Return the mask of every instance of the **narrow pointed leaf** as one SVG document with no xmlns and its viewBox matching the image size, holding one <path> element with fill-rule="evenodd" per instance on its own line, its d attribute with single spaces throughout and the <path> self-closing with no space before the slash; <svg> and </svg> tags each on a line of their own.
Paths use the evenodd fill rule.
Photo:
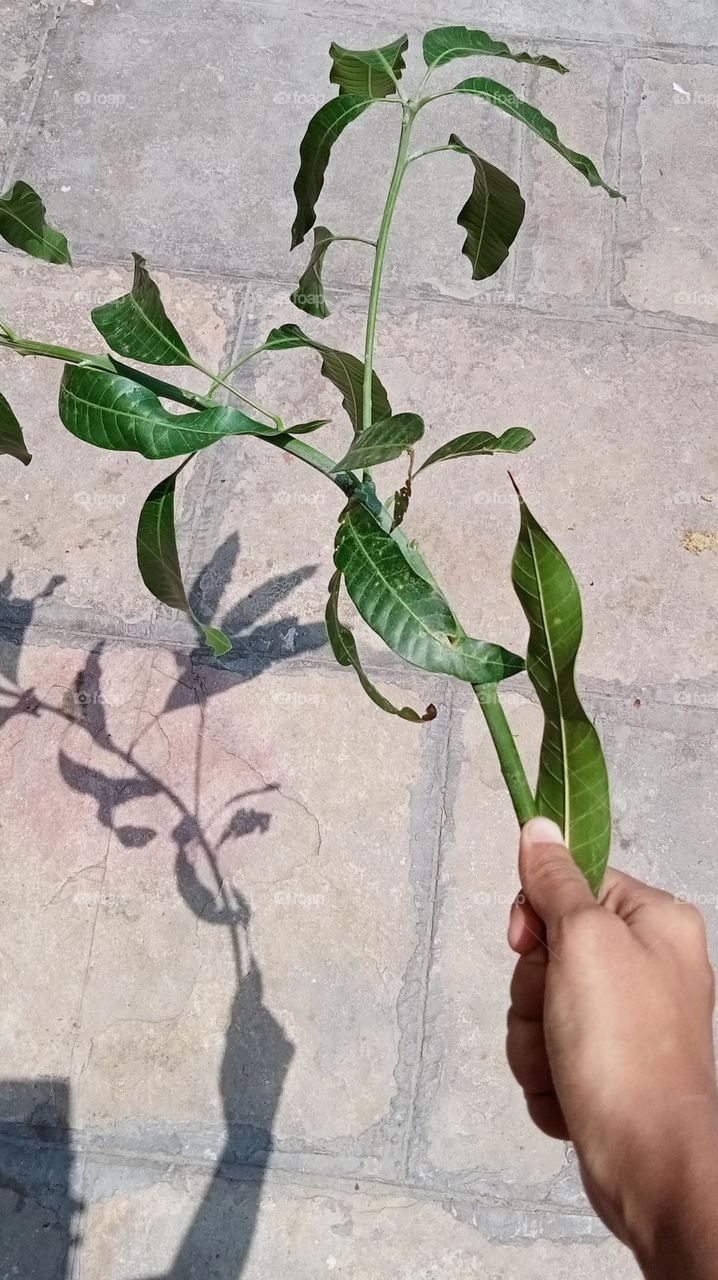
<svg viewBox="0 0 718 1280">
<path fill-rule="evenodd" d="M 10 405 L 4 396 L 0 392 L 0 454 L 10 455 L 26 465 L 30 464 L 31 456 L 26 447 L 21 427 Z"/>
<path fill-rule="evenodd" d="M 420 668 L 478 684 L 501 680 L 521 670 L 524 664 L 521 658 L 496 645 L 467 637 L 443 596 L 423 577 L 413 569 L 394 536 L 386 532 L 359 501 L 352 498 L 341 518 L 335 542 L 335 565 L 344 575 L 348 593 L 362 617 L 393 651 Z"/>
<path fill-rule="evenodd" d="M 123 377 L 153 392 L 156 396 L 174 401 L 187 407 L 200 410 L 217 407 L 216 402 L 197 392 L 190 391 L 167 382 L 145 371 L 126 364 L 112 356 L 108 356 L 109 360 L 116 371 Z"/>
<path fill-rule="evenodd" d="M 371 100 L 363 96 L 341 93 L 338 97 L 331 99 L 323 104 L 311 119 L 300 147 L 300 166 L 294 185 L 294 192 L 297 204 L 297 212 L 292 229 L 292 249 L 301 243 L 316 221 L 315 206 L 321 192 L 332 146 L 346 126 L 366 110 Z"/>
<path fill-rule="evenodd" d="M 370 467 L 394 459 L 420 439 L 424 431 L 424 423 L 418 415 L 409 413 L 395 415 L 374 423 L 368 428 L 358 434 L 349 450 L 336 466 L 335 472 Z"/>
<path fill-rule="evenodd" d="M 382 98 L 395 92 L 395 80 L 399 80 L 405 67 L 404 54 L 408 46 L 408 36 L 404 35 L 393 42 L 380 48 L 364 51 L 351 51 L 332 42 L 329 50 L 333 65 L 330 74 L 330 82 L 339 85 L 339 92 L 372 99 Z"/>
<path fill-rule="evenodd" d="M 334 656 L 340 665 L 353 667 L 364 690 L 372 701 L 383 710 L 388 713 L 414 723 L 429 721 L 436 717 L 436 707 L 432 704 L 428 705 L 423 715 L 408 707 L 398 708 L 385 698 L 371 682 L 361 666 L 355 641 L 351 630 L 340 622 L 338 615 L 338 600 L 342 574 L 337 570 L 332 576 L 329 586 L 329 596 L 325 617 L 327 633 Z"/>
<path fill-rule="evenodd" d="M 197 452 L 227 435 L 273 436 L 277 434 L 275 429 L 249 418 L 237 409 L 217 406 L 186 414 L 169 413 L 150 389 L 126 378 L 85 366 L 66 365 L 60 389 L 59 414 L 64 426 L 75 436 L 100 448 L 137 452 L 148 459 L 159 459 Z"/>
<path fill-rule="evenodd" d="M 296 424 L 287 428 L 287 433 L 295 436 L 309 434 L 326 425 L 332 420 L 325 419 L 323 420 L 312 420 L 307 422 Z"/>
<path fill-rule="evenodd" d="M 451 26 L 431 30 L 425 35 L 423 41 L 423 53 L 425 62 L 432 70 L 457 58 L 480 55 L 493 56 L 552 70 L 562 74 L 567 73 L 568 68 L 554 59 L 545 55 L 535 56 L 525 52 L 513 53 L 503 41 L 495 41 L 486 32 L 461 26 Z"/>
<path fill-rule="evenodd" d="M 325 318 L 330 314 L 326 302 L 321 274 L 325 253 L 335 238 L 325 226 L 315 226 L 314 231 L 314 243 L 308 264 L 299 281 L 298 287 L 290 296 L 290 300 L 300 309 L 318 318 Z"/>
<path fill-rule="evenodd" d="M 470 157 L 475 171 L 472 192 L 456 219 L 468 234 L 461 250 L 471 263 L 473 280 L 481 280 L 493 275 L 503 264 L 523 222 L 525 205 L 518 186 L 511 178 L 464 145 L 457 135 L 451 134 L 450 145 Z"/>
<path fill-rule="evenodd" d="M 560 139 L 555 125 L 535 107 L 521 99 L 509 88 L 491 79 L 480 77 L 465 80 L 455 87 L 454 92 L 472 94 L 496 106 L 501 110 L 520 121 L 546 142 L 584 176 L 592 187 L 601 187 L 613 198 L 625 199 L 621 192 L 607 184 L 600 175 L 593 162 L 587 157 L 568 148 Z"/>
<path fill-rule="evenodd" d="M 270 350 L 285 350 L 303 347 L 315 350 L 322 355 L 321 373 L 341 391 L 344 406 L 356 433 L 362 428 L 362 404 L 364 365 L 356 356 L 327 346 L 310 338 L 296 325 L 286 324 L 271 331 L 266 340 L 266 347 Z M 372 380 L 372 415 L 374 421 L 391 416 L 391 410 L 386 391 L 374 370 Z"/>
<path fill-rule="evenodd" d="M 455 438 L 444 445 L 431 454 L 415 473 L 417 475 L 431 465 L 439 461 L 471 456 L 493 454 L 497 452 L 512 453 L 521 452 L 532 444 L 536 437 L 526 428 L 509 428 L 499 437 L 488 432 L 480 431 L 470 432 Z"/>
<path fill-rule="evenodd" d="M 574 669 L 582 633 L 582 615 L 579 589 L 564 557 L 534 518 L 520 495 L 521 527 L 512 567 L 512 580 L 530 627 L 526 669 L 539 697 L 545 715 L 536 800 L 538 812 L 559 823 L 572 854 L 595 892 L 600 885 L 610 850 L 610 806 L 607 773 L 599 737 L 580 702 L 574 682 Z"/>
<path fill-rule="evenodd" d="M 226 635 L 219 629 L 202 624 L 192 611 L 183 583 L 176 542 L 174 496 L 177 476 L 191 459 L 186 459 L 171 475 L 162 481 L 151 491 L 140 512 L 136 539 L 138 566 L 146 588 L 162 603 L 189 615 L 203 633 L 206 642 L 218 656 L 229 651 L 231 643 Z"/>
<path fill-rule="evenodd" d="M 34 257 L 50 263 L 72 265 L 66 237 L 47 223 L 45 207 L 39 195 L 26 182 L 18 181 L 0 198 L 0 236 L 13 246 Z"/>
<path fill-rule="evenodd" d="M 113 301 L 95 308 L 91 314 L 93 322 L 112 350 L 123 356 L 145 363 L 168 366 L 188 365 L 192 363 L 187 347 L 165 312 L 159 289 L 147 271 L 144 258 L 134 252 L 134 278 L 131 292 Z"/>
</svg>

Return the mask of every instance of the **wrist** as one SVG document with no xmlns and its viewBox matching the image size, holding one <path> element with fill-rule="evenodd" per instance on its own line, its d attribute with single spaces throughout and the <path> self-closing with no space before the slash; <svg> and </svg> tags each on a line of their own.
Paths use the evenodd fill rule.
<svg viewBox="0 0 718 1280">
<path fill-rule="evenodd" d="M 718 1100 L 718 1096 L 690 1104 L 690 1116 L 687 1103 L 669 1118 L 656 1115 L 656 1126 L 660 1139 L 642 1156 L 634 1189 L 626 1198 L 624 1209 L 625 1236 L 647 1280 L 674 1280 L 679 1274 L 686 1280 L 714 1280 L 718 1255 L 718 1222 L 715 1217 L 718 1200 Z"/>
</svg>

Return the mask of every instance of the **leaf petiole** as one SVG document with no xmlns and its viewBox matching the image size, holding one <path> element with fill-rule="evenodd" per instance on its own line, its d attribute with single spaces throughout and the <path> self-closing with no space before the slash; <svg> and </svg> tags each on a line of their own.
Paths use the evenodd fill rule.
<svg viewBox="0 0 718 1280">
<path fill-rule="evenodd" d="M 537 810 L 534 799 L 516 743 L 499 697 L 497 684 L 472 685 L 480 705 L 495 748 L 498 756 L 501 769 L 520 827 L 537 814 Z"/>
</svg>

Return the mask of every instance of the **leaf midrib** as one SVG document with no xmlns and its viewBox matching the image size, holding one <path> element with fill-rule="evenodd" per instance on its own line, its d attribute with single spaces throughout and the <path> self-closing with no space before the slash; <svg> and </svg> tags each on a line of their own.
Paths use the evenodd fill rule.
<svg viewBox="0 0 718 1280">
<path fill-rule="evenodd" d="M 567 768 L 568 752 L 563 711 L 563 703 L 546 611 L 540 569 L 530 524 L 527 519 L 526 527 L 536 578 L 539 604 L 555 688 L 556 699 L 559 709 L 559 724 L 562 752 L 562 766 L 564 801 L 563 805 L 564 817 L 563 831 L 566 840 L 570 842 L 570 774 Z"/>
</svg>

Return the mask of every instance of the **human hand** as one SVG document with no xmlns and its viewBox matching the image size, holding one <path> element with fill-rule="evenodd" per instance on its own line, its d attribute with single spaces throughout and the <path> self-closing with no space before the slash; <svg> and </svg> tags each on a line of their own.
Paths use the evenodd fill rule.
<svg viewBox="0 0 718 1280">
<path fill-rule="evenodd" d="M 696 909 L 621 873 L 609 869 L 597 901 L 571 857 L 556 824 L 540 817 L 527 823 L 521 834 L 519 865 L 523 893 L 511 911 L 508 942 L 519 955 L 512 982 L 507 1044 L 508 1062 L 525 1094 L 530 1117 L 548 1135 L 574 1142 L 588 1199 L 610 1229 L 633 1249 L 647 1277 L 718 1278 L 718 1098 L 712 1030 L 714 979 L 707 953 L 704 923 Z"/>
</svg>

